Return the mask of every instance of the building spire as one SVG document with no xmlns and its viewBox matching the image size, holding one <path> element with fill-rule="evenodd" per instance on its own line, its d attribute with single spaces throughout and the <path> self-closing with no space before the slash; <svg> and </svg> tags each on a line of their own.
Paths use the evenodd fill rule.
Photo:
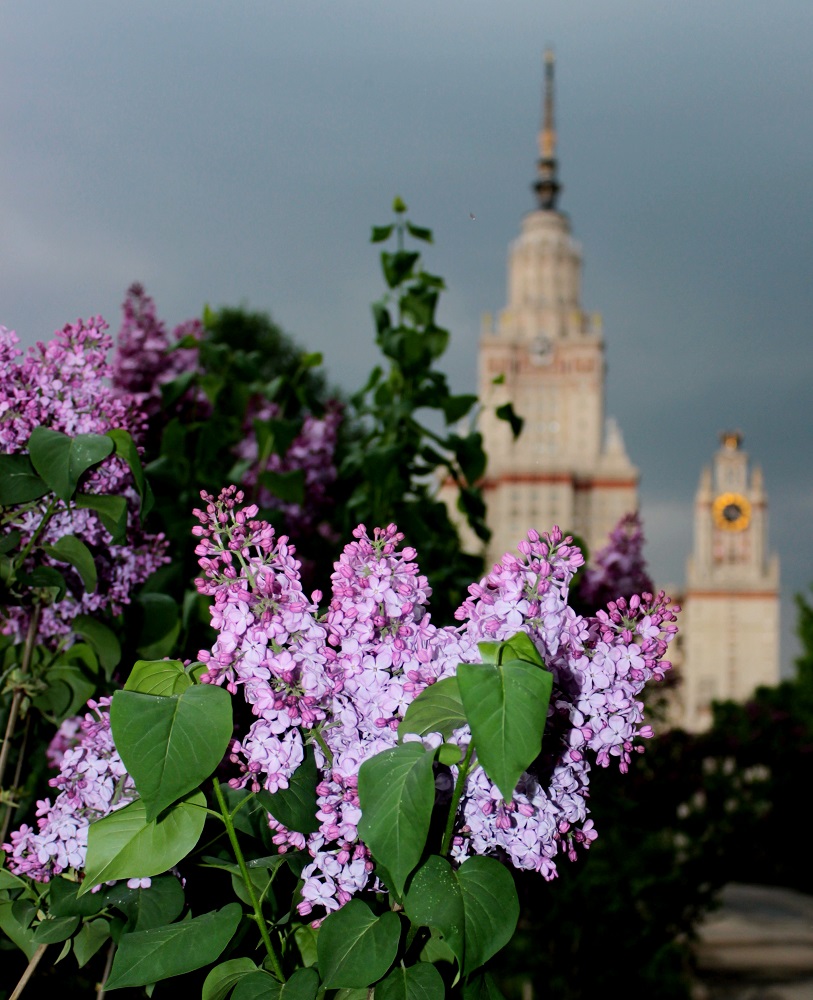
<svg viewBox="0 0 813 1000">
<path fill-rule="evenodd" d="M 554 116 L 554 73 L 555 59 L 552 49 L 547 49 L 544 54 L 544 78 L 543 121 L 538 140 L 539 146 L 538 175 L 533 185 L 539 208 L 545 210 L 555 210 L 558 194 L 561 188 L 556 175 L 557 163 L 555 156 L 556 146 L 556 136 Z"/>
</svg>

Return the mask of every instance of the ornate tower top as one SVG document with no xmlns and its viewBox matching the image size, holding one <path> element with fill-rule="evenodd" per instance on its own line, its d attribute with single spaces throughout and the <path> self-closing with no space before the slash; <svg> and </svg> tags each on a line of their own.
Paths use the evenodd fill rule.
<svg viewBox="0 0 813 1000">
<path fill-rule="evenodd" d="M 554 73 L 555 59 L 552 50 L 547 49 L 544 54 L 544 69 L 543 124 L 538 136 L 539 156 L 537 167 L 538 176 L 533 185 L 536 195 L 539 209 L 555 211 L 558 196 L 561 186 L 557 178 L 557 162 L 555 157 L 556 137 L 554 118 Z"/>
</svg>

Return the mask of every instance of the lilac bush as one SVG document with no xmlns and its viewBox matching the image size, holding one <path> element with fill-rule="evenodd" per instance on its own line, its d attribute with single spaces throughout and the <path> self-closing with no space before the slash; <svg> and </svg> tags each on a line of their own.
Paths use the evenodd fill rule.
<svg viewBox="0 0 813 1000">
<path fill-rule="evenodd" d="M 70 641 L 72 623 L 78 614 L 117 614 L 131 601 L 136 588 L 167 560 L 164 536 L 143 531 L 138 514 L 140 500 L 129 463 L 114 453 L 86 473 L 81 483 L 85 493 L 125 498 L 128 510 L 126 537 L 115 543 L 98 510 L 80 506 L 76 499 L 64 500 L 49 495 L 30 503 L 6 505 L 0 525 L 0 541 L 15 537 L 20 550 L 29 553 L 23 567 L 30 573 L 37 565 L 56 566 L 66 573 L 63 563 L 48 555 L 46 547 L 69 535 L 78 538 L 92 553 L 97 575 L 95 589 L 75 587 L 69 570 L 66 595 L 42 608 L 37 630 L 39 641 Z M 0 386 L 0 455 L 27 455 L 29 439 L 35 429 L 46 428 L 73 437 L 86 434 L 104 435 L 113 430 L 126 431 L 137 444 L 145 432 L 147 417 L 132 396 L 115 392 L 109 383 L 113 371 L 106 358 L 112 342 L 102 317 L 80 320 L 58 332 L 48 343 L 40 342 L 23 354 L 15 334 L 0 326 L 0 361 L 5 375 Z M 32 611 L 29 603 L 7 606 L 0 630 L 18 643 L 24 638 Z"/>
<path fill-rule="evenodd" d="M 579 616 L 568 606 L 568 585 L 582 562 L 581 552 L 555 527 L 548 535 L 530 531 L 517 556 L 506 555 L 484 579 L 470 587 L 470 596 L 457 613 L 459 626 L 438 627 L 430 620 L 428 583 L 395 525 L 368 531 L 360 525 L 335 566 L 328 609 L 320 614 L 321 593 L 303 593 L 294 545 L 257 517 L 257 505 L 243 505 L 243 493 L 231 486 L 196 510 L 201 593 L 211 597 L 216 644 L 198 654 L 206 669 L 202 682 L 221 686 L 245 700 L 256 719 L 231 745 L 232 787 L 273 793 L 290 786 L 311 743 L 320 775 L 316 789 L 318 829 L 305 836 L 268 815 L 279 851 L 306 849 L 312 860 L 304 869 L 299 914 L 319 917 L 338 908 L 364 889 L 379 888 L 369 850 L 359 836 L 358 772 L 363 763 L 398 742 L 398 729 L 411 703 L 429 686 L 454 675 L 458 663 L 480 661 L 479 642 L 504 640 L 521 631 L 530 637 L 553 676 L 553 691 L 542 750 L 507 802 L 479 764 L 469 771 L 455 823 L 451 855 L 459 864 L 474 855 L 503 856 L 516 867 L 555 877 L 560 854 L 572 860 L 597 837 L 587 806 L 591 766 L 628 768 L 632 753 L 643 749 L 638 740 L 651 736 L 639 697 L 647 681 L 662 679 L 670 664 L 663 657 L 676 630 L 674 610 L 665 595 L 647 593 L 612 602 L 592 619 Z M 10 870 L 45 879 L 63 869 L 66 857 L 81 869 L 82 825 L 135 795 L 111 745 L 103 705 L 99 706 L 101 722 L 83 723 L 85 734 L 78 749 L 67 751 L 54 786 L 64 789 L 53 806 L 41 802 L 39 835 L 26 828 L 11 836 Z M 453 764 L 436 778 L 439 795 L 456 781 L 458 770 Z M 465 751 L 472 735 L 463 725 L 449 741 Z M 437 747 L 440 734 L 406 737 Z M 78 806 L 73 820 L 66 824 L 71 802 Z"/>
</svg>

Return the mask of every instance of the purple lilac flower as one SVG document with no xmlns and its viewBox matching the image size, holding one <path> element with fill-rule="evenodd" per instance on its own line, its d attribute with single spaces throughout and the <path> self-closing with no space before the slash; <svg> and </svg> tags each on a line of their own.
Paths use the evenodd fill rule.
<svg viewBox="0 0 813 1000">
<path fill-rule="evenodd" d="M 46 758 L 49 766 L 55 769 L 59 768 L 66 751 L 76 746 L 81 738 L 83 717 L 78 715 L 69 717 L 63 721 L 46 749 Z"/>
<path fill-rule="evenodd" d="M 580 597 L 592 610 L 605 607 L 609 601 L 622 597 L 629 598 L 633 595 L 654 591 L 654 585 L 649 575 L 643 550 L 645 540 L 639 514 L 634 512 L 622 518 L 611 533 L 608 544 L 598 552 L 591 564 L 585 569 L 581 582 Z"/>
<path fill-rule="evenodd" d="M 195 531 L 203 576 L 196 582 L 200 592 L 213 597 L 212 622 L 219 636 L 213 648 L 199 655 L 209 666 L 203 682 L 222 684 L 235 696 L 241 692 L 257 718 L 246 735 L 232 743 L 230 757 L 239 772 L 232 786 L 274 791 L 287 786 L 304 757 L 304 743 L 311 742 L 321 775 L 316 791 L 318 830 L 306 837 L 268 816 L 278 850 L 307 850 L 312 859 L 302 872 L 300 915 L 331 913 L 361 890 L 378 886 L 368 848 L 359 839 L 358 771 L 364 761 L 397 742 L 397 728 L 411 702 L 427 686 L 453 674 L 459 662 L 479 662 L 478 641 L 507 639 L 521 629 L 531 637 L 554 678 L 543 752 L 506 802 L 479 765 L 468 774 L 457 819 L 452 854 L 458 862 L 474 854 L 495 854 L 552 879 L 561 853 L 572 860 L 597 837 L 587 806 L 591 760 L 606 768 L 614 759 L 626 771 L 639 738 L 651 736 L 639 697 L 646 681 L 662 678 L 669 665 L 663 658 L 675 631 L 675 611 L 664 594 L 641 594 L 613 602 L 594 618 L 580 618 L 568 604 L 568 586 L 583 557 L 557 527 L 545 536 L 531 531 L 516 556 L 507 555 L 476 585 L 456 615 L 461 625 L 438 628 L 427 611 L 430 587 L 394 524 L 369 534 L 361 524 L 333 569 L 331 600 L 324 615 L 317 613 L 322 594 L 303 595 L 294 547 L 256 516 L 256 505 L 242 506 L 243 494 L 231 486 L 215 497 L 205 494 Z M 54 831 L 71 825 L 55 806 L 44 805 L 39 843 L 28 827 L 11 836 L 15 865 L 53 866 L 49 845 L 66 839 Z M 467 726 L 451 737 L 463 750 L 471 740 Z M 81 833 L 69 829 L 71 850 L 81 847 Z M 64 756 L 70 771 L 74 750 Z"/>
<path fill-rule="evenodd" d="M 206 540 L 198 550 L 206 577 L 197 583 L 202 592 L 214 595 L 213 624 L 221 633 L 214 648 L 199 655 L 210 664 L 207 680 L 239 689 L 268 724 L 254 723 L 247 739 L 234 745 L 232 759 L 244 773 L 232 783 L 270 788 L 283 786 L 294 772 L 292 754 L 280 745 L 283 732 L 299 754 L 292 726 L 313 742 L 322 777 L 317 789 L 319 830 L 306 838 L 269 817 L 278 849 L 307 849 L 313 860 L 304 870 L 300 914 L 333 910 L 373 882 L 373 866 L 366 847 L 359 839 L 358 770 L 365 760 L 396 743 L 396 732 L 410 702 L 428 685 L 453 674 L 459 661 L 479 661 L 478 641 L 507 639 L 521 629 L 531 636 L 555 679 L 545 752 L 532 773 L 523 775 L 509 804 L 477 765 L 468 776 L 452 853 L 459 861 L 474 853 L 506 855 L 514 865 L 554 877 L 559 853 L 575 859 L 578 845 L 587 848 L 597 835 L 587 809 L 591 758 L 604 767 L 614 759 L 626 771 L 637 738 L 650 736 L 638 696 L 647 680 L 661 678 L 670 665 L 661 659 L 676 629 L 668 598 L 647 593 L 614 603 L 597 618 L 581 618 L 568 605 L 568 585 L 583 560 L 580 551 L 557 529 L 542 537 L 533 531 L 519 547 L 520 557 L 508 555 L 477 585 L 457 614 L 460 627 L 436 628 L 427 610 L 430 588 L 394 525 L 369 533 L 360 525 L 336 565 L 332 578 L 333 597 L 323 618 L 317 615 L 318 592 L 307 603 L 298 586 L 298 564 L 289 541 L 253 518 L 257 508 L 237 509 L 242 497 L 231 487 L 216 500 L 209 496 L 196 532 Z M 308 668 L 315 697 L 307 721 L 301 708 Z M 465 749 L 471 736 L 464 726 L 452 739 Z"/>
<path fill-rule="evenodd" d="M 135 787 L 114 747 L 109 722 L 109 697 L 87 703 L 90 709 L 81 723 L 82 736 L 75 746 L 66 750 L 61 761 L 59 775 L 49 781 L 50 786 L 60 790 L 53 802 L 48 797 L 37 802 L 37 831 L 26 824 L 10 835 L 10 842 L 1 846 L 7 853 L 6 864 L 14 874 L 27 876 L 39 882 L 46 882 L 68 870 L 80 871 L 84 868 L 87 843 L 87 831 L 90 823 L 126 805 L 137 797 Z"/>
<path fill-rule="evenodd" d="M 123 320 L 118 335 L 112 363 L 112 385 L 117 394 L 130 396 L 148 416 L 154 416 L 161 408 L 161 386 L 188 371 L 195 371 L 198 366 L 198 347 L 170 349 L 189 335 L 199 341 L 203 335 L 203 325 L 199 319 L 188 320 L 176 327 L 170 339 L 164 323 L 158 319 L 154 300 L 148 296 L 140 283 L 134 283 L 128 290 L 122 306 Z"/>
<path fill-rule="evenodd" d="M 318 418 L 309 413 L 305 416 L 301 430 L 282 457 L 274 452 L 261 462 L 255 427 L 256 420 L 263 422 L 280 417 L 279 405 L 266 399 L 251 405 L 247 414 L 244 437 L 235 450 L 237 457 L 250 464 L 241 479 L 242 486 L 253 495 L 261 507 L 278 511 L 283 514 L 292 531 L 318 533 L 333 540 L 330 527 L 324 516 L 332 503 L 330 488 L 336 479 L 335 453 L 338 429 L 342 419 L 342 410 L 337 402 L 329 404 L 323 416 Z M 259 481 L 263 472 L 286 473 L 303 470 L 305 504 L 283 502 Z"/>
<path fill-rule="evenodd" d="M 23 356 L 16 335 L 0 326 L 0 356 L 3 360 L 4 377 L 0 386 L 0 454 L 25 454 L 32 429 L 42 426 L 73 436 L 82 433 L 104 434 L 115 427 L 127 430 L 138 443 L 146 427 L 146 416 L 127 396 L 115 394 L 108 383 L 112 371 L 105 358 L 112 343 L 101 316 L 64 327 L 48 344 L 40 342 Z M 71 634 L 71 623 L 78 614 L 103 611 L 118 614 L 130 600 L 134 589 L 166 561 L 164 536 L 146 534 L 141 530 L 136 513 L 139 501 L 128 465 L 113 454 L 87 473 L 82 485 L 84 492 L 125 496 L 130 511 L 126 542 L 114 545 L 97 512 L 59 501 L 38 539 L 40 544 L 53 544 L 68 533 L 78 536 L 93 552 L 99 581 L 93 593 L 83 592 L 74 573 L 36 548 L 25 567 L 29 572 L 36 563 L 54 564 L 67 579 L 68 592 L 62 601 L 42 609 L 37 639 L 53 643 Z M 21 532 L 21 545 L 27 544 L 38 530 L 48 505 L 48 499 L 24 505 L 0 527 L 0 537 L 14 529 Z M 30 609 L 22 606 L 7 607 L 0 630 L 20 641 L 27 627 Z"/>
</svg>

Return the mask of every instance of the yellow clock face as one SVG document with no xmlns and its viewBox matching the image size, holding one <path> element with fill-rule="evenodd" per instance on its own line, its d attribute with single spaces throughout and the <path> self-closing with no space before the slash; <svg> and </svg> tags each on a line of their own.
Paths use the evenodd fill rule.
<svg viewBox="0 0 813 1000">
<path fill-rule="evenodd" d="M 712 507 L 712 513 L 715 525 L 723 531 L 741 531 L 749 526 L 751 515 L 751 506 L 748 500 L 740 494 L 732 493 L 723 493 L 714 500 Z"/>
</svg>

